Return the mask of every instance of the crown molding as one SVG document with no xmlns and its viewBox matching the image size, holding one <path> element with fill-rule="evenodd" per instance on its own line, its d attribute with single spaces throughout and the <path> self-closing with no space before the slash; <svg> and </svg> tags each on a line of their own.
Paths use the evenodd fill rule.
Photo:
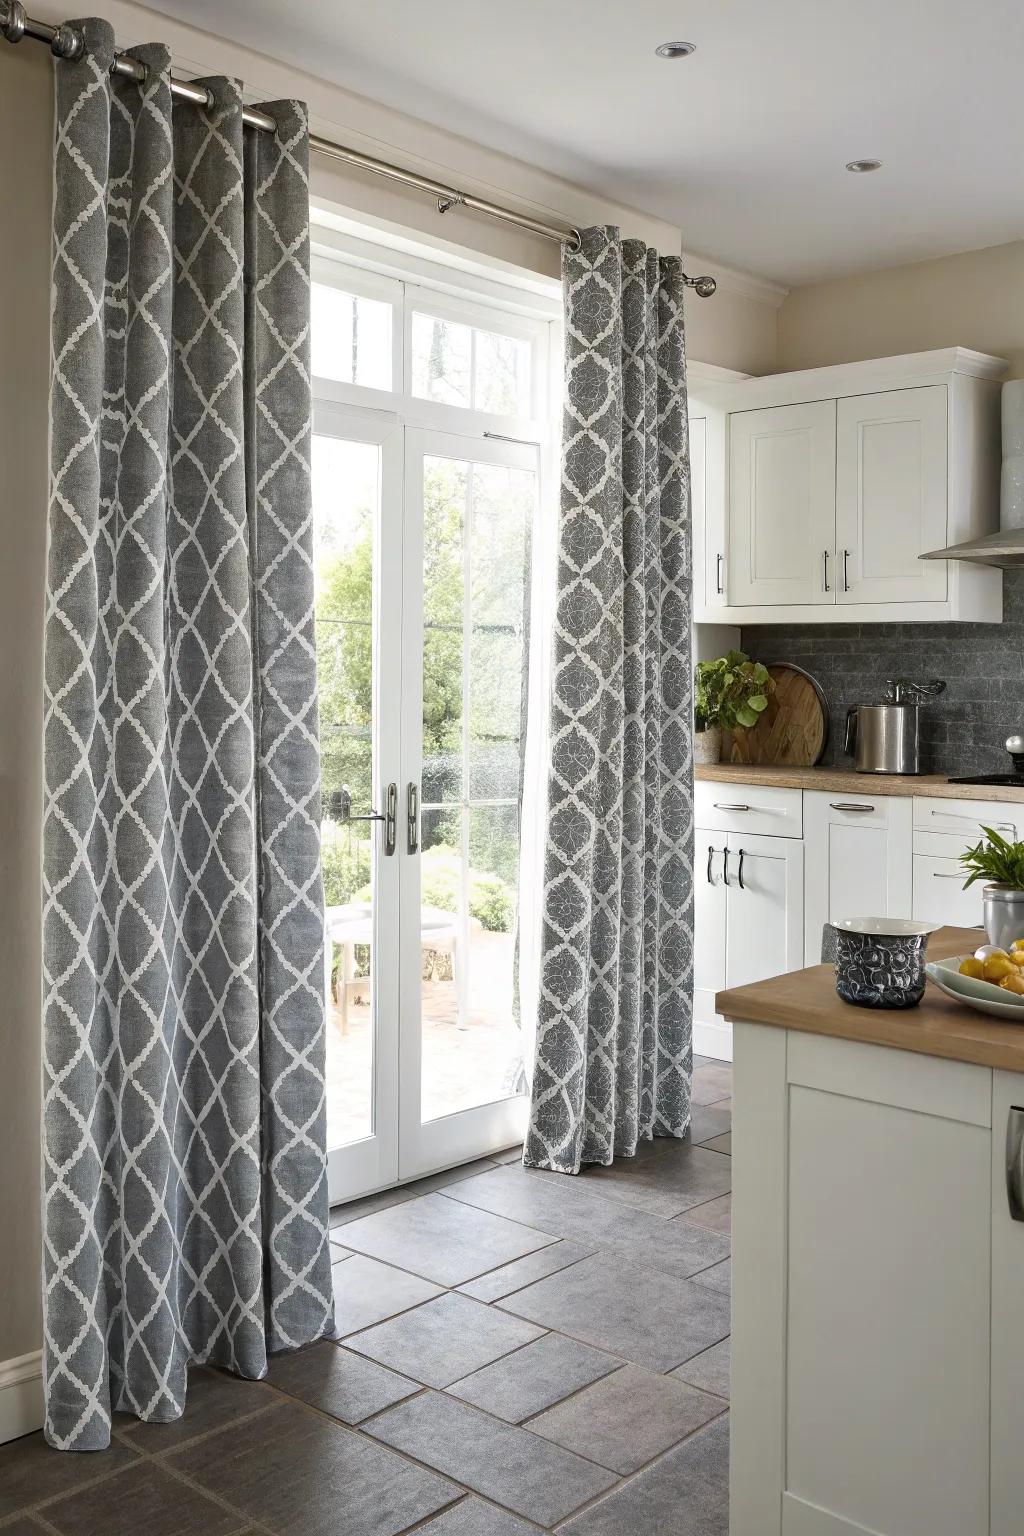
<svg viewBox="0 0 1024 1536">
<path fill-rule="evenodd" d="M 682 254 L 683 264 L 689 275 L 696 276 L 706 272 L 713 276 L 721 288 L 772 306 L 777 309 L 781 306 L 790 291 L 788 287 L 744 271 L 726 266 L 708 257 L 686 249 Z"/>
</svg>

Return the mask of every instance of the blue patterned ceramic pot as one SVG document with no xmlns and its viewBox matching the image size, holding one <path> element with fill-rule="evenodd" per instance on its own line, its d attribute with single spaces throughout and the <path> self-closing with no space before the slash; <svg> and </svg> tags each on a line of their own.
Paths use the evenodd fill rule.
<svg viewBox="0 0 1024 1536">
<path fill-rule="evenodd" d="M 856 1006 L 897 1009 L 917 1006 L 925 991 L 925 954 L 928 936 L 938 925 L 893 918 L 869 917 L 840 920 L 834 924 L 837 937 L 836 968 L 836 991 L 843 1000 Z"/>
</svg>

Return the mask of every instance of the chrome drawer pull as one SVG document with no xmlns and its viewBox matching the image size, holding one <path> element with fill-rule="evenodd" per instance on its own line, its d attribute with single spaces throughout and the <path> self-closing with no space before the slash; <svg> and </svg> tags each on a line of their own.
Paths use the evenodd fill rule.
<svg viewBox="0 0 1024 1536">
<path fill-rule="evenodd" d="M 957 821 L 965 825 L 976 829 L 980 832 L 982 823 L 966 816 L 933 809 L 929 814 L 934 818 L 943 817 L 948 820 Z M 1012 823 L 993 822 L 995 829 L 1016 834 L 1016 825 Z"/>
<path fill-rule="evenodd" d="M 855 813 L 873 813 L 877 808 L 872 804 L 867 804 L 847 802 L 830 802 L 830 808 L 840 811 Z"/>
<path fill-rule="evenodd" d="M 1014 1221 L 1024 1221 L 1024 1110 L 1014 1105 L 1009 1112 L 1006 1137 L 1006 1184 L 1009 1212 Z"/>
<path fill-rule="evenodd" d="M 932 871 L 932 878 L 958 880 L 962 880 L 963 876 L 959 873 L 940 872 Z"/>
<path fill-rule="evenodd" d="M 714 802 L 714 808 L 722 811 L 749 812 L 752 808 L 747 804 L 736 804 L 722 803 Z"/>
</svg>

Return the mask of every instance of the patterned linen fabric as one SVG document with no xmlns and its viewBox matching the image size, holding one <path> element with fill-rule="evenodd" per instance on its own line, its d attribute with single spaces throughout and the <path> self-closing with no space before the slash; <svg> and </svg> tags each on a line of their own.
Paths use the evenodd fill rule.
<svg viewBox="0 0 1024 1536">
<path fill-rule="evenodd" d="M 566 372 L 548 820 L 543 901 L 542 972 L 531 1117 L 524 1158 L 528 1165 L 567 1172 L 635 1153 L 638 1141 L 657 1135 L 684 1136 L 690 1120 L 693 954 L 693 806 L 691 716 L 691 536 L 682 265 L 607 227 L 584 230 L 580 252 L 564 254 Z"/>
<path fill-rule="evenodd" d="M 265 1374 L 268 1350 L 301 1346 L 332 1329 L 325 1144 L 325 1044 L 310 470 L 308 132 L 304 106 L 272 103 L 278 134 L 244 135 L 238 84 L 215 78 L 211 110 L 170 103 L 168 51 L 156 45 L 134 50 L 148 68 L 144 86 L 109 75 L 114 35 L 105 23 L 89 21 L 83 59 L 58 62 L 53 233 L 51 447 L 44 716 L 44 1277 L 46 1433 L 52 1446 L 83 1451 L 107 1446 L 113 1410 L 165 1422 L 183 1413 L 188 1362 L 206 1361 L 254 1378 Z"/>
</svg>

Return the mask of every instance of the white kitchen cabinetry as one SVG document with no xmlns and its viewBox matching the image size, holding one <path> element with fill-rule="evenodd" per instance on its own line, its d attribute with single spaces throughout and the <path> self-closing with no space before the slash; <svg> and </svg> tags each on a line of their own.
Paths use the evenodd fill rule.
<svg viewBox="0 0 1024 1536">
<path fill-rule="evenodd" d="M 961 799 L 914 797 L 912 916 L 916 919 L 966 927 L 980 926 L 983 920 L 981 881 L 964 890 L 964 875 L 958 855 L 982 838 L 984 826 L 993 827 L 1012 841 L 1024 839 L 1024 806 L 1011 802 L 989 802 Z"/>
<path fill-rule="evenodd" d="M 708 487 L 724 466 L 725 492 L 696 509 L 696 540 L 703 552 L 703 579 L 697 581 L 694 618 L 733 624 L 953 620 L 999 622 L 1003 614 L 1000 571 L 956 561 L 919 561 L 920 554 L 997 530 L 1000 459 L 999 380 L 1006 369 L 1004 360 L 954 347 L 945 350 L 702 387 L 701 408 L 706 417 L 705 476 Z M 724 421 L 721 450 L 710 431 L 712 420 Z M 707 561 L 714 560 L 714 587 Z"/>
<path fill-rule="evenodd" d="M 882 795 L 804 792 L 803 818 L 805 847 L 805 922 L 804 965 L 819 963 L 823 924 L 845 918 L 869 915 L 908 917 L 911 911 L 912 800 Z"/>
<path fill-rule="evenodd" d="M 803 960 L 803 845 L 801 841 L 801 791 L 742 785 L 742 794 L 732 794 L 732 787 L 700 782 L 696 787 L 695 893 L 694 1048 L 700 1053 L 727 1059 L 731 1058 L 731 1030 L 714 1011 L 715 992 L 802 967 Z"/>
<path fill-rule="evenodd" d="M 1008 1106 L 1021 1101 L 1024 1080 L 980 1067 L 891 1049 L 737 1022 L 734 1100 L 731 1536 L 1009 1536 L 1020 1531 L 1024 1492 L 1020 1437 L 1024 1358 L 1019 1309 L 1024 1279 L 1024 1226 L 1009 1219 L 1002 1159 Z"/>
<path fill-rule="evenodd" d="M 733 413 L 729 418 L 729 555 L 728 598 L 730 605 L 822 604 L 835 603 L 834 556 L 836 428 L 836 403 L 830 400 Z"/>
<path fill-rule="evenodd" d="M 947 388 L 942 384 L 842 399 L 838 402 L 836 444 L 836 601 L 845 604 L 945 601 L 947 588 L 947 562 L 919 560 L 920 553 L 945 546 L 947 521 Z"/>
</svg>

